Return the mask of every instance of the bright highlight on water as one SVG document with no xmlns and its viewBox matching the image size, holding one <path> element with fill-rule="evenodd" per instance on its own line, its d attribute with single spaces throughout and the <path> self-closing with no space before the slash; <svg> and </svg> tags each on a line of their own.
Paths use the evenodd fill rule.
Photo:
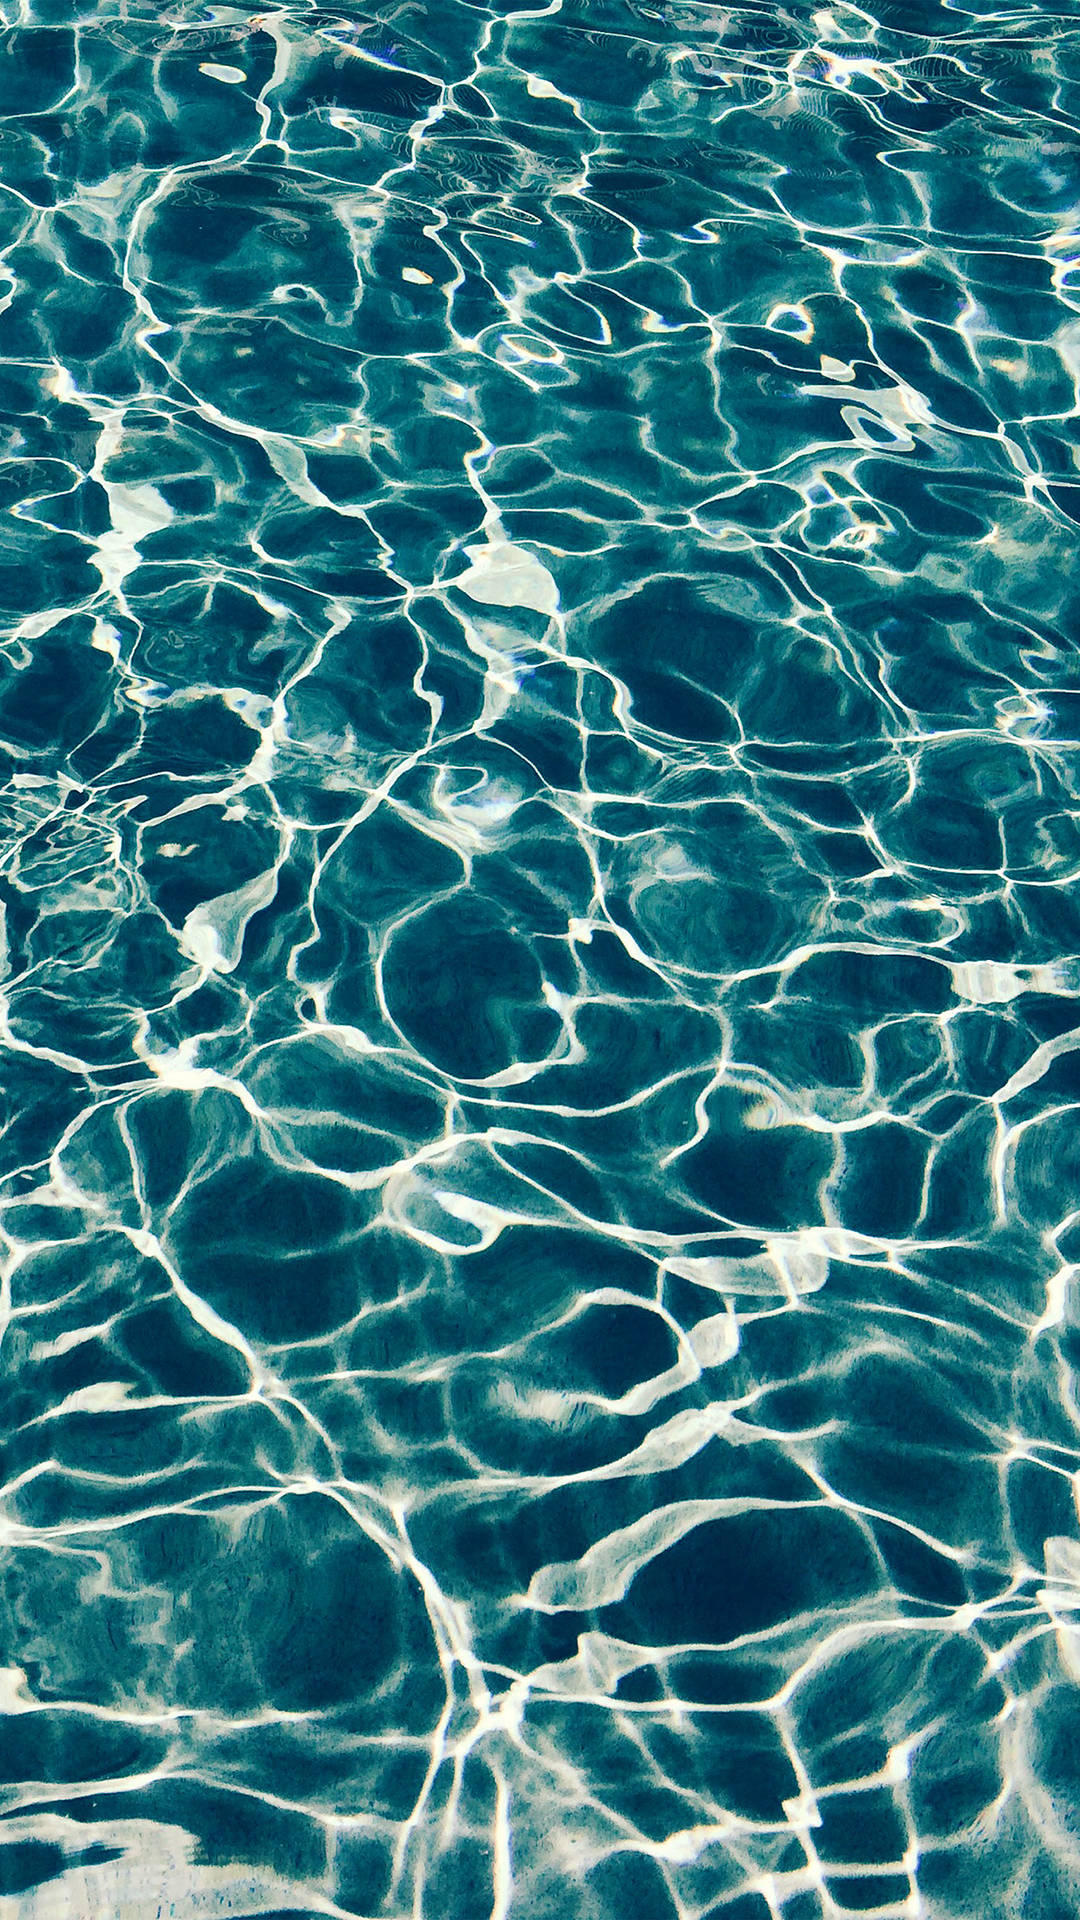
<svg viewBox="0 0 1080 1920">
<path fill-rule="evenodd" d="M 418 0 L 316 9 L 0 0 L 0 1920 L 343 1920 L 1068 1920 L 1080 1911 L 1080 566 L 1080 16 L 1074 6 L 902 0 L 783 7 L 683 0 Z"/>
</svg>

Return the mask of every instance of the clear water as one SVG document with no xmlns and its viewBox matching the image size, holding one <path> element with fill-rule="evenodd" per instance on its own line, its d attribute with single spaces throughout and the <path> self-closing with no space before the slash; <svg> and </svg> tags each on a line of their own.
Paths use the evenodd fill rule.
<svg viewBox="0 0 1080 1920">
<path fill-rule="evenodd" d="M 0 1920 L 327 1914 L 438 1920 L 817 1920 L 844 1914 L 1066 1920 L 1080 1909 L 1079 1135 L 1080 15 L 1075 5 L 732 6 L 656 0 L 153 12 L 2 0 L 0 43 L 0 682 L 2 981 L 3 1494 L 0 1503 Z"/>
</svg>

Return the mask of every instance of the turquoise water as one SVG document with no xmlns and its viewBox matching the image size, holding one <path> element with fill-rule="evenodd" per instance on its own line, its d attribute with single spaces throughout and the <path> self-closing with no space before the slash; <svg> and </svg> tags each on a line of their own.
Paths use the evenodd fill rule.
<svg viewBox="0 0 1080 1920">
<path fill-rule="evenodd" d="M 154 11 L 0 2 L 0 893 L 4 931 L 0 1010 L 0 1920 L 152 1920 L 333 1914 L 377 1920 L 1067 1920 L 1080 1909 L 1080 1305 L 1080 770 L 1080 290 L 1080 14 L 1075 5 L 720 5 L 642 0 Z"/>
</svg>

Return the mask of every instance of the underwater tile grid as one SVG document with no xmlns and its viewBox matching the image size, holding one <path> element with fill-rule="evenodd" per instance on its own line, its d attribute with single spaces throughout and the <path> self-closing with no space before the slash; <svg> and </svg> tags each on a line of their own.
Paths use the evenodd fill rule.
<svg viewBox="0 0 1080 1920">
<path fill-rule="evenodd" d="M 0 1 L 0 1920 L 841 1920 L 1076 1920 L 1080 1899 L 1080 4 L 934 0 L 725 5 L 706 0 L 427 0 L 267 9 Z"/>
</svg>

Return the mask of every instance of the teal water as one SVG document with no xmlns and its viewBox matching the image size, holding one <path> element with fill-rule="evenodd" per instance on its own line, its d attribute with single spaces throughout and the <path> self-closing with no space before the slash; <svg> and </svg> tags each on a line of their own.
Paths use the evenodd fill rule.
<svg viewBox="0 0 1080 1920">
<path fill-rule="evenodd" d="M 1080 1910 L 1080 887 L 1080 13 L 1075 4 L 712 5 L 680 0 L 150 10 L 0 0 L 0 1437 L 0 1920 L 151 1920 L 332 1914 L 376 1920 L 1068 1920 Z"/>
</svg>

